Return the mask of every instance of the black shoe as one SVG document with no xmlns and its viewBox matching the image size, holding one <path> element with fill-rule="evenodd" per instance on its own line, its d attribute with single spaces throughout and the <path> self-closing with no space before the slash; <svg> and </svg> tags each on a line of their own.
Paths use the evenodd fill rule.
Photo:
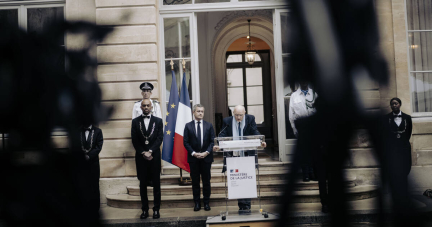
<svg viewBox="0 0 432 227">
<path fill-rule="evenodd" d="M 204 206 L 204 210 L 206 211 L 210 211 L 211 209 L 209 205 L 209 203 L 205 203 Z"/>
<path fill-rule="evenodd" d="M 153 210 L 153 219 L 157 219 L 160 218 L 160 214 L 159 210 L 155 210 L 154 212 Z"/>
<path fill-rule="evenodd" d="M 303 178 L 303 182 L 309 182 L 310 180 L 311 179 L 307 176 L 304 176 Z"/>
<path fill-rule="evenodd" d="M 140 215 L 140 219 L 145 219 L 149 216 L 148 209 L 147 211 L 142 211 L 144 212 Z"/>
<path fill-rule="evenodd" d="M 326 205 L 322 205 L 322 212 L 324 213 L 328 213 L 329 211 L 329 207 Z"/>
<path fill-rule="evenodd" d="M 201 209 L 201 205 L 200 202 L 195 202 L 194 211 L 199 211 Z"/>
</svg>

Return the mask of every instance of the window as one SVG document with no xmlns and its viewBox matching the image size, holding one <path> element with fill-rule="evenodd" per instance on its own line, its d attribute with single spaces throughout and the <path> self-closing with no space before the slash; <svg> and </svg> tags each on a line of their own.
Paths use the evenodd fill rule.
<svg viewBox="0 0 432 227">
<path fill-rule="evenodd" d="M 428 0 L 406 0 L 407 13 L 407 17 L 409 64 L 410 81 L 412 97 L 412 107 L 413 113 L 418 112 L 432 112 L 432 3 Z"/>
<path fill-rule="evenodd" d="M 14 6 L 2 6 L 0 1 L 0 23 L 7 23 L 13 26 L 19 27 L 25 31 L 29 34 L 34 34 L 36 35 L 44 31 L 51 26 L 60 23 L 64 21 L 64 4 L 40 4 L 44 1 L 40 1 L 38 4 L 26 5 L 22 4 L 18 4 Z M 56 61 L 58 64 L 65 65 L 65 58 L 64 54 L 60 54 Z M 64 47 L 65 45 L 64 36 L 58 40 L 57 39 L 57 44 Z"/>
<path fill-rule="evenodd" d="M 168 101 L 170 94 L 170 90 L 172 82 L 172 72 L 170 63 L 172 59 L 174 63 L 174 72 L 176 77 L 176 81 L 178 88 L 179 93 L 181 88 L 182 79 L 185 71 L 186 78 L 186 82 L 188 87 L 189 96 L 192 100 L 191 79 L 191 57 L 190 26 L 190 21 L 189 17 L 180 17 L 178 18 L 163 18 L 164 26 L 165 70 L 166 78 L 165 76 L 166 88 L 166 101 Z M 185 60 L 186 66 L 184 71 L 182 63 L 183 59 Z"/>
<path fill-rule="evenodd" d="M 260 56 L 256 54 L 256 62 L 251 66 L 245 61 L 244 52 L 240 53 L 227 53 L 227 74 L 228 106 L 233 113 L 235 105 L 244 105 L 246 109 L 247 113 L 255 116 L 257 124 L 262 124 L 264 121 L 263 84 L 263 69 Z"/>
</svg>

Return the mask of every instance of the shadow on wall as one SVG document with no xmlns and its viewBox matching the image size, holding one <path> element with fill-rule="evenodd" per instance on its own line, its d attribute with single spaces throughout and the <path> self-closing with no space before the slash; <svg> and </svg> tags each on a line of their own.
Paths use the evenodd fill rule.
<svg viewBox="0 0 432 227">
<path fill-rule="evenodd" d="M 7 226 L 30 226 L 36 223 L 47 226 L 99 226 L 98 215 L 88 213 L 84 201 L 86 186 L 82 184 L 80 169 L 84 163 L 84 152 L 73 144 L 79 144 L 78 128 L 82 125 L 96 124 L 108 118 L 112 110 L 105 108 L 101 105 L 101 91 L 93 73 L 98 61 L 89 56 L 89 50 L 96 43 L 104 38 L 112 29 L 83 22 L 53 24 L 40 33 L 27 33 L 1 22 L 0 52 L 0 132 L 7 133 L 7 146 L 1 147 L 0 158 L 0 172 L 4 187 L 0 187 L 0 217 Z M 57 42 L 63 39 L 65 33 L 85 35 L 88 43 L 82 50 L 67 50 Z M 54 149 L 51 139 L 52 132 L 60 127 L 69 134 L 70 149 L 61 151 Z"/>
</svg>

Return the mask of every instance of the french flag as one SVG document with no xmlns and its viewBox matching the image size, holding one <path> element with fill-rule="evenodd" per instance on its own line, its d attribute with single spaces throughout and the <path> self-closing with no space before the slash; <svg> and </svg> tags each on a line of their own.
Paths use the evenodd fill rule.
<svg viewBox="0 0 432 227">
<path fill-rule="evenodd" d="M 188 154 L 183 142 L 183 136 L 185 125 L 191 121 L 192 121 L 192 112 L 190 104 L 190 100 L 186 83 L 186 76 L 184 73 L 181 88 L 180 101 L 178 105 L 178 109 L 175 129 L 174 144 L 172 159 L 172 164 L 173 164 L 190 173 L 190 167 L 187 161 L 187 156 Z"/>
</svg>

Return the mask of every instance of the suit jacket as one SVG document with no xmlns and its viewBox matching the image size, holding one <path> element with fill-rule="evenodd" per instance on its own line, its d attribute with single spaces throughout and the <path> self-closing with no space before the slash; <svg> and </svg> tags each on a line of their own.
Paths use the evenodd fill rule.
<svg viewBox="0 0 432 227">
<path fill-rule="evenodd" d="M 103 137 L 102 130 L 99 128 L 92 125 L 92 129 L 89 132 L 88 139 L 86 142 L 85 132 L 81 129 L 80 136 L 80 141 L 82 141 L 82 144 L 80 144 L 80 148 L 82 149 L 81 145 L 87 150 L 91 150 L 89 152 L 84 155 L 89 155 L 89 160 L 86 161 L 87 166 L 86 164 L 87 169 L 85 174 L 91 178 L 92 179 L 99 179 L 100 177 L 100 171 L 99 158 L 98 156 L 101 151 L 103 144 Z M 84 152 L 86 151 L 81 151 Z"/>
<path fill-rule="evenodd" d="M 243 136 L 257 135 L 261 135 L 261 133 L 257 130 L 257 126 L 255 120 L 255 116 L 246 114 L 244 117 L 245 117 L 245 125 L 243 129 Z M 231 116 L 223 119 L 223 123 L 221 132 L 219 133 L 218 137 L 231 137 L 233 136 L 232 127 L 233 117 L 235 116 Z"/>
<path fill-rule="evenodd" d="M 197 161 L 198 159 L 192 156 L 192 152 L 196 152 L 198 153 L 207 151 L 210 153 L 204 159 L 205 162 L 213 162 L 213 151 L 212 151 L 214 143 L 214 138 L 215 136 L 213 127 L 211 123 L 202 120 L 203 134 L 203 143 L 200 149 L 199 147 L 199 143 L 195 126 L 195 121 L 193 120 L 185 125 L 184 133 L 183 135 L 184 141 L 184 146 L 188 153 L 188 163 L 192 163 Z"/>
<path fill-rule="evenodd" d="M 411 116 L 404 113 L 402 113 L 402 121 L 399 126 L 394 122 L 393 117 L 393 113 L 390 113 L 386 115 L 385 114 L 383 123 L 385 131 L 384 136 L 385 144 L 384 142 L 385 150 L 384 157 L 388 163 L 389 167 L 389 171 L 393 172 L 396 170 L 403 170 L 405 174 L 408 174 L 410 171 L 412 163 L 411 152 L 411 145 L 409 141 L 412 133 L 412 120 Z M 400 138 L 396 138 L 399 133 Z"/>
<path fill-rule="evenodd" d="M 404 146 L 404 148 L 410 148 L 411 146 L 409 142 L 412 132 L 412 120 L 411 116 L 404 113 L 400 114 L 402 115 L 402 121 L 400 125 L 398 126 L 394 121 L 393 114 L 392 112 L 384 116 L 384 123 L 386 126 L 387 135 L 387 139 L 392 141 L 395 140 L 401 141 Z M 393 132 L 396 131 L 406 131 L 402 133 L 399 133 L 400 134 L 400 138 L 396 138 L 397 134 Z"/>
<path fill-rule="evenodd" d="M 146 130 L 142 114 L 141 115 L 132 120 L 131 132 L 132 142 L 134 147 L 136 151 L 135 158 L 136 163 L 137 175 L 138 179 L 141 179 L 141 175 L 146 174 L 145 166 L 152 165 L 153 167 L 152 171 L 156 171 L 160 172 L 161 162 L 161 154 L 160 147 L 163 140 L 163 124 L 161 119 L 152 115 L 149 122 L 148 129 Z M 153 159 L 150 161 L 145 160 L 141 152 L 152 150 Z M 149 144 L 145 144 L 146 140 L 144 136 L 148 137 Z"/>
</svg>

